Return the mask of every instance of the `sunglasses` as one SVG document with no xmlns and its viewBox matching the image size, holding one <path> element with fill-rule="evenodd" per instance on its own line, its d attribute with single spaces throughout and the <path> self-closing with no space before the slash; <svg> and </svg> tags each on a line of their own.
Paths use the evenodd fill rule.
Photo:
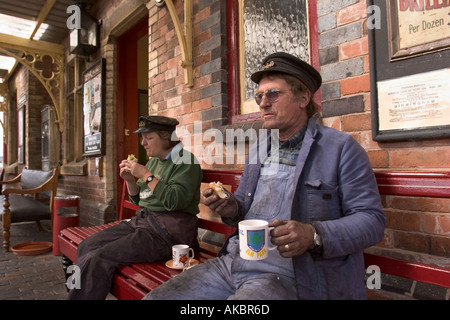
<svg viewBox="0 0 450 320">
<path fill-rule="evenodd" d="M 279 98 L 279 95 L 284 92 L 277 89 L 269 89 L 264 92 L 259 92 L 255 94 L 255 97 L 254 97 L 257 104 L 258 105 L 260 105 L 262 101 L 264 95 L 265 95 L 267 100 L 271 103 L 272 103 L 276 102 Z"/>
</svg>

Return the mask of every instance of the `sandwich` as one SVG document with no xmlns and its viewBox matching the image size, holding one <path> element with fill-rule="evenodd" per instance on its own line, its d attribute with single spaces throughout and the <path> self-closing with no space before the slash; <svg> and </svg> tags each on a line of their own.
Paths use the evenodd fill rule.
<svg viewBox="0 0 450 320">
<path fill-rule="evenodd" d="M 210 186 L 211 190 L 212 188 L 213 190 L 219 198 L 224 199 L 228 198 L 229 196 L 229 195 L 225 190 L 221 182 L 211 182 L 209 186 Z"/>
</svg>

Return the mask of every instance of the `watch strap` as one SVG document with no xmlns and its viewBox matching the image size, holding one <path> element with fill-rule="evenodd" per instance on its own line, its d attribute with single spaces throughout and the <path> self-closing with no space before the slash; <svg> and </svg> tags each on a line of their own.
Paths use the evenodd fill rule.
<svg viewBox="0 0 450 320">
<path fill-rule="evenodd" d="M 152 181 L 154 181 L 152 180 L 156 177 L 152 174 L 151 175 L 147 177 L 145 181 L 146 183 L 147 184 Z"/>
<path fill-rule="evenodd" d="M 317 229 L 313 222 L 312 224 L 311 222 L 312 228 L 313 226 L 314 232 L 313 237 L 314 247 L 308 250 L 308 252 L 313 253 L 323 254 L 323 241 L 320 234 L 317 231 Z"/>
</svg>

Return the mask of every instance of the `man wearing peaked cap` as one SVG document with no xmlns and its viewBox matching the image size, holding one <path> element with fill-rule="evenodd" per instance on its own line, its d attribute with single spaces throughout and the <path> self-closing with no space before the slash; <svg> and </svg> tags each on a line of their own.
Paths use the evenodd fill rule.
<svg viewBox="0 0 450 320">
<path fill-rule="evenodd" d="M 81 269 L 80 288 L 70 290 L 67 299 L 104 299 L 110 290 L 113 276 L 117 267 L 133 263 L 169 260 L 171 256 L 171 247 L 175 244 L 182 243 L 193 247 L 197 242 L 197 219 L 196 215 L 199 211 L 200 187 L 202 176 L 201 168 L 196 157 L 184 148 L 174 133 L 177 123 L 176 119 L 160 116 L 140 116 L 139 127 L 135 132 L 141 135 L 141 143 L 145 150 L 149 159 L 144 166 L 130 157 L 119 164 L 120 176 L 125 182 L 131 202 L 140 207 L 135 216 L 116 225 L 101 231 L 81 242 L 78 248 L 76 264 Z M 184 161 L 177 161 L 179 155 Z"/>
<path fill-rule="evenodd" d="M 163 116 L 141 116 L 139 119 L 139 128 L 133 132 L 138 133 L 146 132 L 165 131 L 171 132 L 175 131 L 176 127 L 179 123 L 176 119 Z"/>
<path fill-rule="evenodd" d="M 385 218 L 374 174 L 366 152 L 351 135 L 317 124 L 313 116 L 316 112 L 312 95 L 319 89 L 322 80 L 319 73 L 309 64 L 287 53 L 277 52 L 263 59 L 260 70 L 254 73 L 250 78 L 259 84 L 255 96 L 265 128 L 270 131 L 267 135 L 261 134 L 256 142 L 249 148 L 249 156 L 236 193 L 225 199 L 220 199 L 210 188 L 203 191 L 204 203 L 227 224 L 238 228 L 240 221 L 252 219 L 266 220 L 272 228 L 270 240 L 278 250 L 267 250 L 265 259 L 258 261 L 246 260 L 246 250 L 240 251 L 239 236 L 237 232 L 226 241 L 219 256 L 178 275 L 149 293 L 146 299 L 322 299 L 364 299 L 366 295 L 363 250 L 380 242 L 384 234 Z"/>
<path fill-rule="evenodd" d="M 261 70 L 256 72 L 251 75 L 251 80 L 258 84 L 263 76 L 269 73 L 282 73 L 291 75 L 302 81 L 313 94 L 318 90 L 322 83 L 322 79 L 320 74 L 314 67 L 300 59 L 284 52 L 277 52 L 266 57 L 262 62 Z"/>
</svg>

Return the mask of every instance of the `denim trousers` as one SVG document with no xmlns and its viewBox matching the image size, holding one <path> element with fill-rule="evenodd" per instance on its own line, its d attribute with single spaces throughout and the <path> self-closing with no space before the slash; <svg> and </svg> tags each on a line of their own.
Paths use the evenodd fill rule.
<svg viewBox="0 0 450 320">
<path fill-rule="evenodd" d="M 181 273 L 171 280 L 166 282 L 149 293 L 142 299 L 147 300 L 278 300 L 292 300 L 297 298 L 297 290 L 295 285 L 295 281 L 289 278 L 269 272 L 265 273 L 249 273 L 244 276 L 241 272 L 236 273 L 232 271 L 233 259 L 232 255 L 228 254 L 223 256 L 209 260 Z"/>
<path fill-rule="evenodd" d="M 143 215 L 138 215 L 127 221 L 123 221 L 116 225 L 101 231 L 83 240 L 78 247 L 76 265 L 81 269 L 80 289 L 72 289 L 68 294 L 67 299 L 79 300 L 94 300 L 105 299 L 111 288 L 113 275 L 116 269 L 122 266 L 133 263 L 150 262 L 163 260 L 171 258 L 171 247 L 173 244 L 169 242 L 166 236 L 162 234 L 153 224 L 149 216 Z"/>
</svg>

